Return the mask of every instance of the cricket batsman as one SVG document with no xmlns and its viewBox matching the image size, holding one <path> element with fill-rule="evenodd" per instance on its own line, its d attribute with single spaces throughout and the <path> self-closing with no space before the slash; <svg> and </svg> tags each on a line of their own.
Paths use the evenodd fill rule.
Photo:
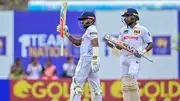
<svg viewBox="0 0 180 101">
<path fill-rule="evenodd" d="M 122 84 L 122 89 L 123 97 L 124 101 L 140 101 L 140 97 L 138 84 L 137 79 L 139 73 L 141 60 L 141 56 L 152 49 L 153 48 L 153 44 L 152 39 L 148 30 L 143 26 L 138 24 L 137 21 L 139 20 L 139 16 L 138 12 L 134 9 L 132 8 L 128 8 L 124 13 L 122 16 L 123 19 L 122 19 L 125 24 L 124 28 L 123 26 L 122 28 L 119 35 L 119 40 L 123 41 L 125 44 L 125 46 L 129 48 L 132 52 L 132 53 L 120 48 L 119 46 L 114 44 L 109 41 L 108 44 L 111 48 L 116 48 L 120 50 L 121 50 L 120 63 L 121 80 Z"/>
<path fill-rule="evenodd" d="M 74 77 L 72 78 L 72 82 L 70 92 L 70 101 L 81 101 L 82 93 L 82 89 L 86 80 L 88 80 L 91 90 L 91 100 L 94 101 L 102 101 L 102 92 L 100 86 L 100 80 L 98 76 L 98 72 L 100 67 L 99 50 L 98 36 L 98 32 L 96 28 L 95 23 L 96 18 L 94 13 L 90 12 L 84 12 L 78 19 L 80 22 L 85 31 L 82 37 L 83 38 L 78 39 L 73 37 L 69 32 L 68 30 L 68 26 L 65 26 L 65 35 L 72 43 L 73 44 L 77 46 L 80 46 L 80 58 L 77 66 L 76 69 Z M 57 31 L 59 32 L 61 27 L 59 24 L 57 27 Z"/>
</svg>

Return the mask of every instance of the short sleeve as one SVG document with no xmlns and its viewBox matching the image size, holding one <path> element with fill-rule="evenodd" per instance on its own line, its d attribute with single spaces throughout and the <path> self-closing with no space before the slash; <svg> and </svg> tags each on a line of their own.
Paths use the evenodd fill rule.
<svg viewBox="0 0 180 101">
<path fill-rule="evenodd" d="M 118 39 L 123 41 L 123 36 L 121 32 L 120 31 L 118 38 Z"/>
<path fill-rule="evenodd" d="M 124 37 L 123 39 L 123 34 L 124 28 L 122 28 L 119 34 L 118 39 L 123 41 Z"/>
<path fill-rule="evenodd" d="M 146 28 L 144 28 L 143 39 L 145 44 L 152 42 L 152 38 L 149 32 Z"/>
<path fill-rule="evenodd" d="M 91 26 L 87 29 L 87 33 L 88 37 L 92 40 L 96 38 L 98 38 L 98 33 L 96 27 L 93 25 Z"/>
</svg>

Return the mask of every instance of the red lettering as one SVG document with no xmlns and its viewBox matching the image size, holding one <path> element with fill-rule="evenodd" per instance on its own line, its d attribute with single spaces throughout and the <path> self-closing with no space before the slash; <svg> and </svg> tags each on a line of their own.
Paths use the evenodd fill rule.
<svg viewBox="0 0 180 101">
<path fill-rule="evenodd" d="M 138 37 L 132 36 L 126 36 L 125 35 L 124 40 L 129 39 L 138 40 Z"/>
</svg>

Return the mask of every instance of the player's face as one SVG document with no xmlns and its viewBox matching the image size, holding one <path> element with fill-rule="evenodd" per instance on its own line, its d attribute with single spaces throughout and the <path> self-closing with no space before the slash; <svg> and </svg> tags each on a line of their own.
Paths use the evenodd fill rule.
<svg viewBox="0 0 180 101">
<path fill-rule="evenodd" d="M 84 19 L 81 21 L 82 25 L 86 25 L 87 24 L 89 20 L 88 19 Z"/>
<path fill-rule="evenodd" d="M 86 28 L 90 25 L 91 21 L 92 23 L 91 19 L 82 19 L 80 22 L 80 28 L 83 28 L 81 27 Z"/>
<path fill-rule="evenodd" d="M 133 20 L 133 15 L 127 14 L 125 14 L 124 19 L 124 20 L 127 25 L 129 25 L 134 22 L 133 21 L 132 18 Z"/>
</svg>

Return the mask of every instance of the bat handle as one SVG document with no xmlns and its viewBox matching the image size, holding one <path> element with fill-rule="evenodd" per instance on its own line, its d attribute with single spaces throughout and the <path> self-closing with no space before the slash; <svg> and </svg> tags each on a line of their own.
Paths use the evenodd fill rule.
<svg viewBox="0 0 180 101">
<path fill-rule="evenodd" d="M 146 59 L 151 62 L 155 62 L 153 60 L 148 57 L 144 55 L 142 55 L 140 56 Z M 130 47 L 132 48 L 136 50 L 134 47 Z"/>
<path fill-rule="evenodd" d="M 62 36 L 61 43 L 61 56 L 65 55 L 64 54 L 64 38 Z"/>
<path fill-rule="evenodd" d="M 151 62 L 155 62 L 153 60 L 143 55 L 142 56 L 142 57 L 150 61 Z"/>
</svg>

